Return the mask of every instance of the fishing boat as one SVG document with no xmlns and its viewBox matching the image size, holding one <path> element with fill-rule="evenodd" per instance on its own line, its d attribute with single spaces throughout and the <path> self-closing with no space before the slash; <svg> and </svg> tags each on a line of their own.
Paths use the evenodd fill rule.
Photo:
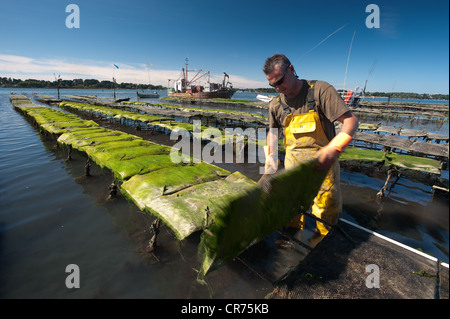
<svg viewBox="0 0 450 319">
<path fill-rule="evenodd" d="M 344 90 L 341 92 L 341 96 L 345 103 L 350 106 L 354 107 L 358 107 L 363 100 L 364 99 L 364 95 L 363 91 L 360 90 L 358 86 L 353 90 Z"/>
<path fill-rule="evenodd" d="M 147 66 L 148 78 L 149 92 L 148 94 L 144 93 L 139 93 L 138 89 L 136 92 L 138 98 L 158 98 L 160 97 L 158 93 L 155 90 L 152 94 L 150 91 L 151 84 L 150 83 L 150 78 L 149 65 L 154 65 L 147 61 L 148 65 Z"/>
<path fill-rule="evenodd" d="M 175 80 L 170 78 L 169 81 L 168 97 L 207 98 L 205 99 L 218 98 L 230 99 L 236 90 L 233 88 L 232 83 L 229 82 L 229 75 L 225 71 L 222 83 L 210 83 L 210 71 L 204 72 L 199 69 L 193 78 L 189 79 L 188 63 L 188 59 L 186 59 L 186 68 L 182 68 L 181 74 L 179 78 Z M 195 82 L 207 76 L 206 85 L 201 85 Z"/>
<path fill-rule="evenodd" d="M 146 93 L 140 93 L 137 91 L 136 91 L 138 99 L 139 98 L 158 98 L 160 97 L 158 93 L 156 91 L 153 93 L 144 94 Z"/>
<path fill-rule="evenodd" d="M 117 103 L 128 101 L 131 99 L 128 97 L 127 98 L 123 98 L 117 99 L 112 102 Z"/>
</svg>

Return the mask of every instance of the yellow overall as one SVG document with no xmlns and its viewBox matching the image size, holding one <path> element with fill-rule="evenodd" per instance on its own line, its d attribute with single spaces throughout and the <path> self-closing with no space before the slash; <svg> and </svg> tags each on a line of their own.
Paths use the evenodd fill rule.
<svg viewBox="0 0 450 319">
<path fill-rule="evenodd" d="M 299 163 L 312 160 L 319 149 L 329 143 L 329 141 L 324 131 L 320 120 L 318 114 L 314 109 L 310 108 L 309 112 L 296 115 L 288 114 L 285 120 L 285 147 L 286 151 L 285 158 L 285 168 L 288 169 L 292 168 Z M 338 160 L 336 159 L 329 171 L 312 205 L 312 214 L 321 219 L 331 224 L 336 224 L 342 212 L 342 204 L 340 186 L 340 168 Z M 289 226 L 303 229 L 304 225 L 304 215 L 300 214 L 291 221 Z M 324 236 L 328 233 L 330 227 L 321 222 L 317 221 L 317 231 Z M 298 181 L 302 183 L 308 181 Z"/>
</svg>

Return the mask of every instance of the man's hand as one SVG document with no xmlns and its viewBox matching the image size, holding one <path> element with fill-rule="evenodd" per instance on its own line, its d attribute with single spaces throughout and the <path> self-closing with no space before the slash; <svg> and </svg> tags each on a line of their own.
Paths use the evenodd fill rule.
<svg viewBox="0 0 450 319">
<path fill-rule="evenodd" d="M 338 158 L 340 151 L 334 147 L 330 145 L 326 145 L 326 146 L 320 149 L 316 154 L 316 158 L 318 159 L 317 168 L 320 170 L 329 170 L 331 167 L 336 158 Z"/>
<path fill-rule="evenodd" d="M 274 154 L 271 152 L 270 151 L 270 147 L 266 146 L 264 146 L 264 150 L 266 159 L 265 162 L 264 173 L 265 175 L 269 174 L 273 174 L 277 172 L 278 168 L 278 158 L 275 158 Z"/>
<path fill-rule="evenodd" d="M 318 159 L 318 163 L 319 169 L 328 170 L 331 166 L 333 164 L 334 160 L 338 158 L 339 154 L 349 145 L 352 140 L 352 136 L 342 131 L 336 135 L 330 142 L 330 143 L 322 148 L 315 154 Z"/>
</svg>

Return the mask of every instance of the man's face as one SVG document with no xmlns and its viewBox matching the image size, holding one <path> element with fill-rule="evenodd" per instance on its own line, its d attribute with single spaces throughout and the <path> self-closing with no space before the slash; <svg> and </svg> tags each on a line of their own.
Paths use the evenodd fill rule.
<svg viewBox="0 0 450 319">
<path fill-rule="evenodd" d="M 293 67 L 289 65 L 288 69 L 282 69 L 276 64 L 272 73 L 266 75 L 266 77 L 269 82 L 278 92 L 283 94 L 289 97 L 292 96 L 293 92 L 295 89 L 295 78 L 293 75 Z"/>
</svg>

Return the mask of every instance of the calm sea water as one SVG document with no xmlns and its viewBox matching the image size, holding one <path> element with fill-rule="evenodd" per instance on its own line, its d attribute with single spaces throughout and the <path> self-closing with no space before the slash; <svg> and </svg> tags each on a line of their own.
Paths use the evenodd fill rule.
<svg viewBox="0 0 450 319">
<path fill-rule="evenodd" d="M 158 240 L 160 247 L 157 257 L 147 254 L 144 248 L 150 237 L 150 227 L 153 217 L 143 214 L 133 205 L 120 196 L 114 200 L 107 200 L 108 190 L 113 178 L 109 173 L 94 166 L 91 172 L 93 177 L 88 179 L 84 178 L 84 156 L 75 154 L 73 161 L 65 162 L 66 152 L 55 148 L 56 142 L 44 138 L 24 117 L 14 110 L 9 101 L 9 95 L 12 91 L 32 96 L 32 92 L 56 96 L 56 90 L 24 90 L 0 89 L 0 298 L 210 298 L 263 298 L 274 288 L 238 262 L 233 262 L 207 276 L 208 285 L 198 283 L 195 269 L 199 267 L 196 254 L 199 238 L 197 233 L 180 243 L 167 228 L 162 227 Z M 430 186 L 401 179 L 392 191 L 390 200 L 381 207 L 374 202 L 375 194 L 384 185 L 384 179 L 353 173 L 341 172 L 344 186 L 344 218 L 375 229 L 385 235 L 415 248 L 419 248 L 448 263 L 448 203 L 433 200 Z M 80 270 L 80 289 L 68 289 L 65 283 L 67 276 L 66 265 L 77 264 Z M 111 90 L 61 90 L 61 94 L 80 94 L 112 97 Z M 256 169 L 234 165 L 226 169 L 239 170 L 253 178 L 257 178 Z M 235 99 L 251 99 L 254 93 L 236 93 Z M 116 97 L 135 96 L 135 91 L 118 91 Z"/>
</svg>

